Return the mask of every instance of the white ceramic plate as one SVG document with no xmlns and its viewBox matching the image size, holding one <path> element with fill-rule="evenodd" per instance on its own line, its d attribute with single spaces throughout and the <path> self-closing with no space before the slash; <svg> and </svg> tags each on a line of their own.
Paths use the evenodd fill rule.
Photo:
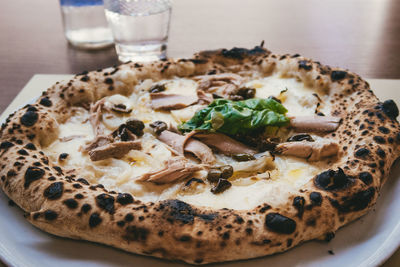
<svg viewBox="0 0 400 267">
<path fill-rule="evenodd" d="M 329 243 L 313 241 L 301 245 L 285 253 L 246 261 L 221 264 L 220 266 L 239 267 L 245 264 L 249 267 L 282 266 L 361 266 L 376 266 L 382 264 L 400 246 L 400 178 L 400 164 L 399 161 L 394 167 L 389 178 L 382 191 L 376 207 L 365 216 L 338 231 L 335 238 Z M 0 191 L 0 258 L 7 264 L 11 266 L 49 266 L 53 267 L 94 266 L 158 266 L 162 267 L 171 266 L 186 266 L 182 263 L 170 262 L 132 254 L 108 247 L 92 243 L 55 237 L 33 227 L 23 217 L 23 213 L 17 206 L 9 207 L 7 197 Z M 329 251 L 333 251 L 334 255 L 330 255 Z"/>
<path fill-rule="evenodd" d="M 394 166 L 392 174 L 381 193 L 377 206 L 365 216 L 338 231 L 335 238 L 329 243 L 314 241 L 308 242 L 282 254 L 252 260 L 221 264 L 224 266 L 239 267 L 245 263 L 247 267 L 276 266 L 363 266 L 376 266 L 383 263 L 396 249 L 400 243 L 400 180 L 395 178 L 400 177 L 400 163 Z M 167 262 L 143 256 L 139 256 L 108 247 L 87 242 L 59 238 L 48 234 L 30 225 L 23 217 L 23 212 L 16 206 L 10 207 L 5 195 L 1 192 L 0 201 L 0 257 L 11 266 L 49 266 L 53 267 L 92 266 L 157 266 L 161 267 L 172 266 L 185 266 L 181 263 Z M 327 252 L 331 250 L 334 256 Z"/>
</svg>

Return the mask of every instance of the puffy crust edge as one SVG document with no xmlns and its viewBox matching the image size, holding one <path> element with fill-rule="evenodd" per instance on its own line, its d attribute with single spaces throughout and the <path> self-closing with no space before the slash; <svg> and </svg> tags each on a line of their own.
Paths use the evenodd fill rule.
<svg viewBox="0 0 400 267">
<path fill-rule="evenodd" d="M 308 240 L 317 239 L 330 240 L 337 229 L 365 214 L 375 203 L 381 188 L 389 173 L 391 165 L 399 155 L 400 133 L 393 103 L 380 102 L 370 89 L 368 83 L 355 74 L 342 69 L 332 68 L 296 55 L 276 55 L 258 46 L 252 49 L 235 48 L 200 52 L 190 59 L 168 60 L 145 64 L 129 63 L 101 70 L 79 74 L 69 81 L 57 83 L 42 94 L 36 103 L 26 106 L 10 115 L 0 130 L 0 185 L 4 192 L 25 211 L 27 220 L 44 231 L 60 236 L 103 243 L 135 253 L 197 264 L 252 258 L 282 252 Z M 149 78 L 156 80 L 177 76 L 181 77 L 218 72 L 234 72 L 245 75 L 255 71 L 267 76 L 277 70 L 289 77 L 296 77 L 308 84 L 329 93 L 333 107 L 331 115 L 340 116 L 344 119 L 337 131 L 326 136 L 342 144 L 341 157 L 332 164 L 332 169 L 317 175 L 279 206 L 271 206 L 266 202 L 251 210 L 212 209 L 194 206 L 178 200 L 167 200 L 155 203 L 144 203 L 130 195 L 107 190 L 102 185 L 90 184 L 76 172 L 66 170 L 52 163 L 40 148 L 57 138 L 57 126 L 71 115 L 71 106 L 86 106 L 102 97 L 117 93 L 129 95 L 138 81 Z"/>
</svg>

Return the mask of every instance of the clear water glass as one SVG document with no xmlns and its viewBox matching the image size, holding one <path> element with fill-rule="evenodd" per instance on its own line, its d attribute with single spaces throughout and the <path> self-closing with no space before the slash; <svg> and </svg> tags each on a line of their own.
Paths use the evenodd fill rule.
<svg viewBox="0 0 400 267">
<path fill-rule="evenodd" d="M 65 35 L 67 39 L 73 46 L 88 49 L 97 49 L 106 47 L 113 44 L 113 40 L 111 31 L 109 28 L 104 12 L 103 0 L 60 0 L 61 11 L 62 15 Z"/>
<path fill-rule="evenodd" d="M 116 50 L 120 61 L 124 62 L 129 61 L 151 61 L 166 57 L 166 52 L 169 28 L 171 12 L 171 4 L 169 0 L 104 0 L 105 12 L 108 22 L 113 34 Z"/>
</svg>

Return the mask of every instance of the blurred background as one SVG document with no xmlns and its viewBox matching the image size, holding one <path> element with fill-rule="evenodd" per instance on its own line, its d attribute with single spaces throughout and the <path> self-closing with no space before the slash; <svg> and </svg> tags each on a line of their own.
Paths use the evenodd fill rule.
<svg viewBox="0 0 400 267">
<path fill-rule="evenodd" d="M 242 47 L 250 48 L 260 44 L 264 39 L 266 48 L 276 53 L 297 53 L 328 65 L 346 68 L 368 78 L 381 78 L 400 79 L 400 0 L 295 0 L 173 0 L 171 20 L 167 53 L 167 57 L 189 57 L 195 52 L 207 49 Z M 76 49 L 66 42 L 63 30 L 59 1 L 41 0 L 29 1 L 23 0 L 3 1 L 0 10 L 0 90 L 1 94 L 0 111 L 1 113 L 33 75 L 37 73 L 56 74 L 78 73 L 87 70 L 93 70 L 110 66 L 119 63 L 113 46 L 103 50 L 89 51 Z"/>
<path fill-rule="evenodd" d="M 306 0 L 300 1 L 282 0 L 278 1 L 272 0 L 174 0 L 167 53 L 168 57 L 188 57 L 197 51 L 207 49 L 239 47 L 252 47 L 264 40 L 267 48 L 276 53 L 297 53 L 329 65 L 347 68 L 365 77 L 374 78 L 400 78 L 400 15 L 400 1 L 392 0 Z M 59 1 L 41 0 L 30 1 L 15 0 L 3 2 L 0 12 L 0 32 L 1 36 L 0 55 L 0 86 L 3 97 L 10 101 L 34 73 L 78 73 L 84 70 L 94 70 L 119 63 L 113 46 L 105 50 L 93 51 L 77 50 L 68 44 L 64 36 Z M 0 111 L 4 110 L 7 104 L 2 101 L 0 105 Z"/>
</svg>

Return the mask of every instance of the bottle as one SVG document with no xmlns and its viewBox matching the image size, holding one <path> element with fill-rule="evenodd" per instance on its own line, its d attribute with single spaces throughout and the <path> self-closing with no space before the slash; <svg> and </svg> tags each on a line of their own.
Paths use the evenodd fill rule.
<svg viewBox="0 0 400 267">
<path fill-rule="evenodd" d="M 113 40 L 111 31 L 108 26 L 104 12 L 103 0 L 60 0 L 61 11 L 62 15 L 65 35 L 67 40 L 75 47 L 87 49 L 98 49 L 107 47 L 113 44 Z"/>
</svg>

